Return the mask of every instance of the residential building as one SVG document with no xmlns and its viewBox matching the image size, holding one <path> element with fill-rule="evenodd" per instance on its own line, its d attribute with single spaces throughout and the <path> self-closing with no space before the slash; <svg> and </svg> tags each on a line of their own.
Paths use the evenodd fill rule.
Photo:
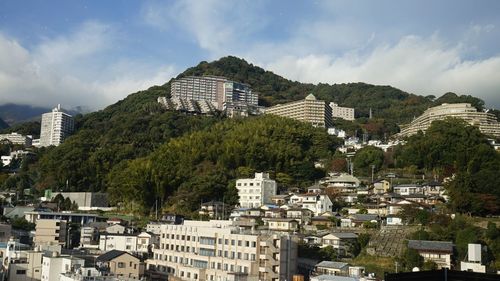
<svg viewBox="0 0 500 281">
<path fill-rule="evenodd" d="M 348 255 L 350 253 L 351 247 L 357 241 L 358 235 L 354 233 L 346 232 L 339 232 L 337 233 L 330 233 L 322 237 L 321 242 L 321 247 L 326 247 L 330 246 L 338 251 L 339 255 L 344 256 Z"/>
<path fill-rule="evenodd" d="M 239 199 L 239 203 L 240 207 L 245 208 L 256 208 L 262 205 L 267 204 L 271 204 L 272 202 L 271 198 L 276 195 L 277 191 L 277 186 L 275 181 L 270 178 L 268 173 L 255 173 L 255 177 L 246 179 L 238 179 L 236 182 L 236 187 L 238 191 Z"/>
<path fill-rule="evenodd" d="M 316 98 L 313 94 L 309 94 L 305 99 L 284 104 L 276 105 L 266 109 L 265 113 L 279 116 L 286 117 L 305 122 L 311 123 L 314 127 L 325 127 L 327 128 L 333 126 L 331 115 L 331 108 L 324 101 L 318 100 Z"/>
<path fill-rule="evenodd" d="M 482 245 L 480 244 L 468 244 L 468 254 L 466 260 L 460 262 L 460 270 L 463 271 L 486 273 L 486 265 L 482 265 Z"/>
<path fill-rule="evenodd" d="M 266 221 L 269 228 L 269 230 L 277 231 L 294 232 L 299 230 L 300 223 L 296 220 L 292 218 L 267 218 Z"/>
<path fill-rule="evenodd" d="M 358 178 L 350 174 L 345 173 L 341 173 L 339 174 L 330 174 L 328 178 L 321 180 L 321 183 L 326 184 L 330 187 L 340 188 L 339 191 L 343 192 L 347 192 L 359 187 L 359 186 L 361 182 Z M 341 188 L 345 188 L 346 189 L 341 189 Z"/>
<path fill-rule="evenodd" d="M 315 273 L 319 275 L 325 274 L 330 275 L 339 275 L 344 276 L 348 275 L 349 269 L 349 263 L 330 261 L 322 261 L 315 266 Z"/>
<path fill-rule="evenodd" d="M 341 218 L 341 227 L 347 227 L 345 228 L 356 227 L 362 227 L 364 223 L 378 223 L 380 219 L 378 215 L 374 214 L 355 214 L 351 215 L 346 218 Z"/>
<path fill-rule="evenodd" d="M 222 202 L 213 200 L 211 201 L 202 203 L 199 211 L 199 215 L 205 216 L 209 218 L 216 219 L 223 219 L 227 217 L 227 216 L 230 212 L 232 208 L 228 205 Z"/>
<path fill-rule="evenodd" d="M 457 118 L 466 121 L 469 125 L 477 126 L 482 133 L 486 135 L 498 138 L 500 137 L 500 124 L 494 114 L 486 112 L 479 111 L 469 103 L 461 103 L 449 104 L 445 103 L 441 105 L 427 109 L 424 113 L 415 119 L 411 123 L 404 125 L 400 125 L 401 131 L 395 137 L 402 138 L 415 134 L 419 131 L 425 132 L 430 126 L 433 121 L 439 120 L 443 120 L 449 117 Z"/>
<path fill-rule="evenodd" d="M 384 179 L 380 179 L 382 180 L 377 180 L 373 182 L 373 193 L 376 194 L 382 194 L 386 193 L 390 191 L 391 185 L 389 181 Z"/>
<path fill-rule="evenodd" d="M 75 270 L 79 268 L 83 268 L 85 264 L 85 260 L 83 259 L 65 255 L 61 257 L 57 252 L 53 252 L 52 255 L 44 255 L 42 261 L 41 281 L 56 281 L 61 280 L 61 274 Z"/>
<path fill-rule="evenodd" d="M 159 235 L 151 232 L 143 231 L 137 235 L 137 252 L 142 253 L 152 253 L 152 249 L 158 248 L 159 244 Z"/>
<path fill-rule="evenodd" d="M 0 223 L 0 243 L 5 242 L 7 242 L 10 238 L 12 230 L 12 226 L 9 224 L 4 223 Z"/>
<path fill-rule="evenodd" d="M 13 144 L 22 145 L 26 147 L 30 147 L 32 144 L 32 136 L 22 135 L 15 132 L 11 133 L 5 134 L 0 134 L 0 142 L 6 140 Z"/>
<path fill-rule="evenodd" d="M 279 206 L 283 205 L 288 204 L 290 197 L 290 195 L 288 194 L 282 194 L 280 195 L 276 195 L 271 197 L 271 199 L 272 203 Z"/>
<path fill-rule="evenodd" d="M 333 203 L 328 195 L 325 194 L 307 193 L 305 194 L 299 194 L 298 196 L 299 200 L 298 200 L 297 204 L 303 208 L 311 210 L 316 217 L 323 213 L 328 211 L 332 211 Z"/>
<path fill-rule="evenodd" d="M 416 250 L 423 257 L 425 261 L 434 261 L 437 265 L 438 269 L 445 268 L 451 268 L 451 258 L 453 254 L 453 243 L 446 241 L 437 241 L 415 240 L 408 240 L 408 248 Z"/>
<path fill-rule="evenodd" d="M 397 185 L 393 187 L 393 192 L 402 196 L 407 196 L 417 194 L 422 194 L 423 196 L 423 188 L 421 185 L 415 184 L 400 184 L 402 185 Z"/>
<path fill-rule="evenodd" d="M 355 120 L 355 112 L 354 108 L 344 107 L 339 106 L 337 103 L 331 102 L 330 101 L 330 106 L 332 110 L 332 117 L 335 118 L 340 118 L 346 120 L 351 121 Z"/>
<path fill-rule="evenodd" d="M 290 218 L 296 220 L 301 224 L 309 223 L 313 215 L 313 211 L 310 210 L 305 208 L 291 208 L 287 210 L 286 211 L 286 218 Z"/>
<path fill-rule="evenodd" d="M 112 276 L 120 278 L 141 279 L 144 275 L 145 265 L 142 259 L 128 252 L 124 251 L 114 250 L 113 250 L 101 255 L 96 258 L 96 266 L 101 273 L 108 276 Z"/>
<path fill-rule="evenodd" d="M 168 101 L 160 97 L 158 101 L 168 107 L 170 102 L 176 110 L 181 110 L 191 112 L 207 113 L 211 112 L 215 109 L 227 112 L 229 116 L 245 116 L 259 111 L 258 106 L 258 94 L 252 91 L 251 87 L 247 84 L 231 81 L 224 77 L 210 76 L 190 76 L 174 80 L 171 84 L 171 99 Z"/>
<path fill-rule="evenodd" d="M 147 259 L 148 269 L 169 279 L 174 278 L 178 280 L 209 280 L 216 281 L 257 280 L 268 281 L 291 280 L 297 266 L 297 237 L 286 233 L 262 233 L 242 230 L 236 226 L 235 222 L 229 221 L 184 221 L 184 225 L 162 225 L 160 241 L 160 247 L 153 250 L 154 255 L 152 259 Z"/>
<path fill-rule="evenodd" d="M 67 225 L 66 221 L 62 220 L 43 219 L 39 219 L 36 223 L 35 237 L 34 241 L 36 245 L 46 245 L 44 244 L 52 245 L 54 244 L 65 245 L 66 241 L 67 234 Z"/>
<path fill-rule="evenodd" d="M 95 222 L 97 223 L 93 223 L 85 224 L 87 225 L 81 227 L 80 234 L 80 247 L 83 248 L 89 248 L 98 249 L 99 247 L 99 235 L 100 233 L 105 231 L 107 224 L 108 223 L 102 222 Z M 104 224 L 101 226 L 95 224 L 97 224 Z"/>
<path fill-rule="evenodd" d="M 129 234 L 125 233 L 121 234 L 113 233 L 101 233 L 99 239 L 99 249 L 104 252 L 113 250 L 117 250 L 131 252 L 137 252 L 137 234 Z"/>
<path fill-rule="evenodd" d="M 72 116 L 66 113 L 61 110 L 60 105 L 58 106 L 48 113 L 44 113 L 42 116 L 40 138 L 40 147 L 52 146 L 51 145 L 57 146 L 63 142 L 74 130 L 74 121 Z"/>
<path fill-rule="evenodd" d="M 9 166 L 11 163 L 13 159 L 13 157 L 9 155 L 10 156 L 5 155 L 0 157 L 1 161 L 3 167 Z"/>
</svg>

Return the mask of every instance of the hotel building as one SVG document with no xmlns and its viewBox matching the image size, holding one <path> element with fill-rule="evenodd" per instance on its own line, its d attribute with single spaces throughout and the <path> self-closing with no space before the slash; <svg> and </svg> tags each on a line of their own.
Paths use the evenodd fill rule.
<svg viewBox="0 0 500 281">
<path fill-rule="evenodd" d="M 173 280 L 212 281 L 240 281 L 255 280 L 268 281 L 291 280 L 297 266 L 297 247 L 298 237 L 287 234 L 261 233 L 242 230 L 234 225 L 234 221 L 186 221 L 181 225 L 171 225 L 165 224 L 161 225 L 160 247 L 153 250 L 153 258 L 147 260 L 147 267 L 153 274 L 163 276 Z"/>
<path fill-rule="evenodd" d="M 74 130 L 74 121 L 72 116 L 66 113 L 64 113 L 61 109 L 59 104 L 57 107 L 52 110 L 52 112 L 42 114 L 41 129 L 40 138 L 40 142 L 39 146 L 42 147 L 50 146 L 52 145 L 57 146 L 63 142 Z"/>
<path fill-rule="evenodd" d="M 13 144 L 17 144 L 22 145 L 26 147 L 28 147 L 32 145 L 32 137 L 30 136 L 22 135 L 15 132 L 7 134 L 0 134 L 0 141 L 7 140 Z"/>
<path fill-rule="evenodd" d="M 346 120 L 352 121 L 355 120 L 355 112 L 354 108 L 345 107 L 337 106 L 339 105 L 331 101 L 330 106 L 332 110 L 332 117 L 335 118 L 340 118 Z"/>
<path fill-rule="evenodd" d="M 449 117 L 458 118 L 464 120 L 469 124 L 478 127 L 483 134 L 499 138 L 500 136 L 500 124 L 493 114 L 479 111 L 469 103 L 445 104 L 447 103 L 427 109 L 422 115 L 415 119 L 410 124 L 402 125 L 400 127 L 402 131 L 395 136 L 402 138 L 415 134 L 419 131 L 425 132 L 430 126 L 433 121 L 439 120 L 443 120 Z"/>
<path fill-rule="evenodd" d="M 236 182 L 236 187 L 238 191 L 239 199 L 239 203 L 240 207 L 245 208 L 257 208 L 265 204 L 271 204 L 273 203 L 271 199 L 277 192 L 277 186 L 275 181 L 269 178 L 269 173 L 255 173 L 255 177 L 247 179 L 238 179 Z"/>
<path fill-rule="evenodd" d="M 309 94 L 305 99 L 288 103 L 276 105 L 266 109 L 265 113 L 279 116 L 286 117 L 305 122 L 311 123 L 314 127 L 332 127 L 332 111 L 330 106 L 323 101 L 317 100 L 313 94 Z"/>
</svg>

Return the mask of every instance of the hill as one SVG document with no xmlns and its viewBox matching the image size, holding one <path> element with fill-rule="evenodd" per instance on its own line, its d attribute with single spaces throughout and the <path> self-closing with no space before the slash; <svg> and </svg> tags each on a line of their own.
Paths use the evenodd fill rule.
<svg viewBox="0 0 500 281">
<path fill-rule="evenodd" d="M 0 118 L 0 130 L 4 129 L 9 127 L 9 126 L 5 121 Z"/>
<path fill-rule="evenodd" d="M 182 207 L 187 211 L 194 207 L 187 204 L 191 197 L 179 196 L 199 187 L 204 183 L 195 181 L 201 179 L 215 183 L 204 188 L 227 191 L 228 184 L 237 175 L 231 169 L 243 168 L 247 170 L 273 170 L 280 174 L 284 182 L 297 185 L 306 185 L 319 176 L 316 171 L 309 169 L 311 162 L 330 155 L 325 154 L 323 145 L 329 144 L 330 153 L 334 151 L 334 146 L 324 131 L 320 134 L 317 130 L 290 120 L 282 121 L 268 117 L 252 118 L 241 120 L 225 120 L 220 116 L 191 116 L 176 112 L 167 112 L 156 102 L 157 96 L 169 96 L 170 82 L 169 83 L 134 93 L 100 111 L 75 117 L 76 132 L 58 147 L 43 148 L 38 151 L 38 160 L 29 166 L 29 170 L 15 177 L 20 179 L 25 176 L 40 190 L 46 189 L 80 191 L 98 191 L 115 190 L 114 194 L 125 195 L 137 194 L 137 202 L 151 204 L 152 196 L 167 200 L 171 198 L 182 198 L 186 204 Z M 410 94 L 389 86 L 378 86 L 359 83 L 329 85 L 325 84 L 313 85 L 291 81 L 234 57 L 226 57 L 210 63 L 204 62 L 181 73 L 178 77 L 193 75 L 220 75 L 236 81 L 250 84 L 260 95 L 260 104 L 267 106 L 303 98 L 311 92 L 321 99 L 355 107 L 361 117 L 355 122 L 337 122 L 337 125 L 359 133 L 367 132 L 374 136 L 383 136 L 397 131 L 397 124 L 410 120 L 438 101 L 433 96 L 425 97 Z M 141 191 L 130 185 L 131 193 L 119 192 L 128 188 L 126 183 L 120 182 L 120 177 L 139 175 L 152 178 L 135 178 L 132 182 L 141 183 Z M 236 156 L 242 153 L 242 157 L 234 160 L 232 155 L 214 148 L 210 157 L 203 154 L 203 150 L 218 145 L 233 151 Z M 267 151 L 269 145 L 290 145 L 290 151 Z M 236 144 L 243 141 L 252 143 L 251 152 Z M 326 143 L 310 142 L 306 136 L 316 136 Z M 272 123 L 281 124 L 290 131 L 280 131 Z M 234 137 L 226 132 L 242 133 L 243 140 Z M 298 170 L 310 171 L 308 176 L 298 176 Z M 223 168 L 222 175 L 206 172 Z M 451 93 L 446 99 L 464 98 Z M 366 118 L 371 108 L 374 113 L 374 119 Z M 34 131 L 35 125 L 31 124 L 24 129 Z M 199 194 L 214 195 L 213 191 L 204 191 Z M 277 130 L 281 140 L 272 138 Z M 191 155 L 189 148 L 202 153 Z M 254 134 L 247 135 L 242 128 L 246 128 Z M 261 164 L 251 162 L 251 158 L 259 159 Z M 115 202 L 128 199 L 115 196 Z M 259 129 L 258 122 L 264 122 L 266 126 Z M 185 159 L 184 154 L 193 156 L 193 160 Z M 232 140 L 234 144 L 225 144 L 226 139 Z M 188 150 L 179 149 L 180 144 L 186 146 Z M 9 184 L 16 186 L 16 182 L 12 179 Z M 190 142 L 189 138 L 195 138 L 198 142 Z M 283 154 L 292 151 L 297 155 Z M 223 160 L 224 155 L 228 155 L 229 160 Z M 120 171 L 131 171 L 127 175 Z"/>
<path fill-rule="evenodd" d="M 27 105 L 9 103 L 7 104 L 0 105 L 0 118 L 10 125 L 20 124 L 27 122 L 40 121 L 41 115 L 44 113 L 49 112 L 53 109 L 50 108 Z M 74 108 L 64 111 L 72 115 L 76 115 L 82 113 L 86 113 L 90 111 L 85 108 L 79 106 Z"/>
</svg>

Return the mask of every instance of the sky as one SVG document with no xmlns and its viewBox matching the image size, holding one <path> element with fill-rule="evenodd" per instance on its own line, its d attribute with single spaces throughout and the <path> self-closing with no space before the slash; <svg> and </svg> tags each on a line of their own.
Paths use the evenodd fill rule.
<svg viewBox="0 0 500 281">
<path fill-rule="evenodd" d="M 131 93 L 164 83 L 189 67 L 197 65 L 201 61 L 212 61 L 227 55 L 237 56 L 291 80 L 315 83 L 336 83 L 359 82 L 392 86 L 414 94 L 439 96 L 449 91 L 476 96 L 485 100 L 487 107 L 500 108 L 500 1 L 492 0 L 473 1 L 449 0 L 339 1 L 247 0 L 148 1 L 18 0 L 1 0 L 0 5 L 0 104 L 13 103 L 52 107 L 58 103 L 67 107 L 84 106 L 93 110 L 102 108 L 124 98 Z"/>
</svg>

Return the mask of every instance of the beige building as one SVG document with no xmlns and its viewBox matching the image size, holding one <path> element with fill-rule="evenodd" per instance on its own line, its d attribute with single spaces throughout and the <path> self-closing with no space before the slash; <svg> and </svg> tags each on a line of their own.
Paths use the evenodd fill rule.
<svg viewBox="0 0 500 281">
<path fill-rule="evenodd" d="M 355 120 L 355 112 L 354 108 L 344 107 L 342 107 L 337 104 L 331 101 L 330 106 L 332 110 L 332 117 L 335 118 L 340 118 L 346 120 L 352 121 Z"/>
<path fill-rule="evenodd" d="M 500 124 L 493 114 L 479 111 L 470 104 L 466 103 L 446 104 L 447 103 L 427 109 L 422 115 L 415 119 L 410 124 L 400 125 L 401 132 L 396 135 L 396 137 L 401 138 L 415 134 L 419 131 L 425 132 L 430 126 L 433 121 L 439 120 L 443 120 L 449 117 L 462 119 L 471 125 L 478 127 L 483 134 L 495 137 L 500 137 Z"/>
<path fill-rule="evenodd" d="M 96 258 L 96 264 L 100 272 L 104 272 L 105 274 L 120 278 L 139 279 L 143 278 L 145 267 L 144 262 L 140 258 L 129 253 L 124 251 L 112 250 Z"/>
<path fill-rule="evenodd" d="M 67 229 L 67 225 L 66 221 L 62 220 L 40 219 L 36 221 L 36 228 L 34 241 L 36 245 L 53 245 L 55 244 L 64 245 L 66 241 Z"/>
<path fill-rule="evenodd" d="M 5 134 L 0 134 L 0 141 L 7 140 L 13 144 L 17 144 L 22 145 L 26 147 L 28 147 L 32 145 L 32 137 L 30 136 L 22 135 L 15 132 L 11 133 Z"/>
<path fill-rule="evenodd" d="M 232 221 L 211 220 L 213 221 L 186 221 L 181 225 L 171 225 L 165 224 L 161 226 L 160 247 L 153 250 L 153 258 L 147 260 L 148 269 L 158 275 L 179 280 L 208 281 L 260 280 L 265 281 L 291 280 L 297 266 L 297 247 L 298 237 L 283 233 L 279 234 L 251 232 L 242 230 Z"/>
<path fill-rule="evenodd" d="M 305 99 L 284 104 L 280 104 L 266 109 L 265 114 L 271 114 L 286 117 L 301 121 L 310 123 L 316 127 L 332 127 L 332 108 L 323 101 L 317 100 L 313 94 L 309 94 Z"/>
</svg>

